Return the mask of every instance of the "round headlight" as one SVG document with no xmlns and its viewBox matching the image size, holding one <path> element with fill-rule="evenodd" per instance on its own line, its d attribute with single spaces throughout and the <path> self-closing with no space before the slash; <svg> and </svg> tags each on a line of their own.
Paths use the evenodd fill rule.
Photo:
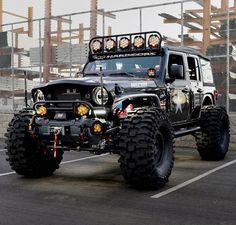
<svg viewBox="0 0 236 225">
<path fill-rule="evenodd" d="M 34 94 L 34 98 L 36 102 L 39 101 L 45 101 L 45 97 L 42 91 L 38 89 Z"/>
<path fill-rule="evenodd" d="M 92 99 L 95 103 L 99 105 L 106 104 L 108 101 L 108 93 L 105 88 L 102 89 L 101 87 L 97 87 L 93 89 L 92 94 Z M 102 100 L 102 96 L 103 94 L 103 98 Z"/>
</svg>

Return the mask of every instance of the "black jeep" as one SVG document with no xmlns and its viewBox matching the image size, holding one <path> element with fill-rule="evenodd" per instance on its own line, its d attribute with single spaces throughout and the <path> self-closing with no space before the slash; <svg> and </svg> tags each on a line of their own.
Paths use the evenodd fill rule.
<svg viewBox="0 0 236 225">
<path fill-rule="evenodd" d="M 84 67 L 81 78 L 67 79 L 53 81 L 32 90 L 33 106 L 24 109 L 15 115 L 10 123 L 6 134 L 7 154 L 11 168 L 19 174 L 29 177 L 34 177 L 50 175 L 58 168 L 64 151 L 89 151 L 94 154 L 113 153 L 121 155 L 119 160 L 121 171 L 126 181 L 134 187 L 149 188 L 158 188 L 164 186 L 168 181 L 174 162 L 174 138 L 191 134 L 196 138 L 197 149 L 203 160 L 220 160 L 224 158 L 228 150 L 229 140 L 229 118 L 224 108 L 215 105 L 218 93 L 215 89 L 211 67 L 209 59 L 195 50 L 187 48 L 161 47 L 162 38 L 159 32 L 144 32 L 111 36 L 95 37 L 89 42 L 90 52 L 88 61 Z"/>
</svg>

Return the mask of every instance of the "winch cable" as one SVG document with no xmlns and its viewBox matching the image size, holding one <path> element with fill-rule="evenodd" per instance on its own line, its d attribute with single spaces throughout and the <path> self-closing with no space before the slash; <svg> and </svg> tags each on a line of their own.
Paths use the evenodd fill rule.
<svg viewBox="0 0 236 225">
<path fill-rule="evenodd" d="M 54 158 L 58 157 L 57 156 L 57 149 L 58 137 L 58 133 L 57 129 L 54 133 L 54 139 L 53 152 Z"/>
</svg>

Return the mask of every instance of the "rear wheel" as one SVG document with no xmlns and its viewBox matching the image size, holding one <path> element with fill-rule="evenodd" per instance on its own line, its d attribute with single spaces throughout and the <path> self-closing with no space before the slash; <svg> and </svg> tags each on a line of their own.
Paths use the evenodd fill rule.
<svg viewBox="0 0 236 225">
<path fill-rule="evenodd" d="M 19 174 L 28 177 L 39 177 L 51 175 L 54 171 L 58 168 L 61 161 L 63 152 L 58 152 L 56 158 L 54 158 L 52 152 L 40 141 L 38 137 L 34 136 L 29 130 L 29 126 L 30 120 L 32 116 L 30 116 L 23 112 L 15 115 L 9 124 L 9 126 L 5 135 L 7 138 L 6 142 L 7 148 L 6 155 L 7 153 L 7 161 L 9 161 L 11 168 Z"/>
<path fill-rule="evenodd" d="M 229 142 L 230 138 L 230 125 L 229 118 L 226 111 L 223 107 L 213 106 L 207 106 L 202 109 L 201 114 L 201 120 L 200 125 L 202 130 L 196 134 L 197 149 L 199 153 L 203 160 L 222 160 L 225 156 L 228 151 Z"/>
<path fill-rule="evenodd" d="M 169 176 L 170 176 L 174 161 L 173 130 L 167 115 L 160 109 L 156 109 L 143 109 L 138 111 L 133 115 L 128 116 L 122 123 L 122 128 L 120 132 L 120 138 L 119 147 L 121 151 L 119 160 L 122 173 L 126 181 L 134 187 L 138 188 L 153 189 L 159 188 L 165 185 L 168 181 Z"/>
</svg>

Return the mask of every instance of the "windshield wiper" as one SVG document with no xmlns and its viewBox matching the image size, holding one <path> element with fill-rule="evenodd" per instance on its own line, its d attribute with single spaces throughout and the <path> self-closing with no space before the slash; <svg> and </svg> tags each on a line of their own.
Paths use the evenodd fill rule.
<svg viewBox="0 0 236 225">
<path fill-rule="evenodd" d="M 126 72 L 121 72 L 117 73 L 109 73 L 109 76 L 119 76 L 119 75 L 131 77 L 135 77 L 136 76 L 132 73 Z"/>
</svg>

